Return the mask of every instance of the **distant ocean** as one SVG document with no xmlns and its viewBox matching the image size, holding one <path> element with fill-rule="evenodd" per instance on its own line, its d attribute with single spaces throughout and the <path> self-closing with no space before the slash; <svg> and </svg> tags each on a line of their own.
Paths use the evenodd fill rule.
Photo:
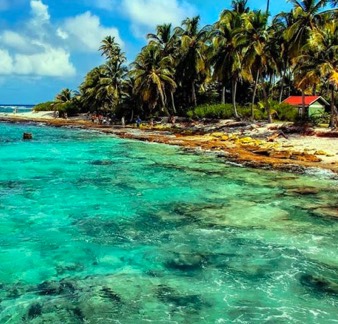
<svg viewBox="0 0 338 324">
<path fill-rule="evenodd" d="M 20 113 L 31 112 L 34 106 L 35 105 L 27 105 L 9 104 L 0 104 L 0 113 L 13 113 L 15 108 L 16 110 L 17 108 L 17 112 Z"/>
</svg>

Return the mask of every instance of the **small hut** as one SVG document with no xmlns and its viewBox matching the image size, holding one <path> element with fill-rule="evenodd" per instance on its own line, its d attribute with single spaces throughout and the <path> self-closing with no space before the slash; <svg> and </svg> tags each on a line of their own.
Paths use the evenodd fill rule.
<svg viewBox="0 0 338 324">
<path fill-rule="evenodd" d="M 306 116 L 310 116 L 316 114 L 320 114 L 325 112 L 325 108 L 329 106 L 329 104 L 325 99 L 320 96 L 304 96 L 305 117 Z M 302 114 L 303 104 L 303 97 L 301 96 L 289 96 L 288 98 L 283 101 L 283 102 L 291 105 L 297 108 L 300 115 Z"/>
</svg>

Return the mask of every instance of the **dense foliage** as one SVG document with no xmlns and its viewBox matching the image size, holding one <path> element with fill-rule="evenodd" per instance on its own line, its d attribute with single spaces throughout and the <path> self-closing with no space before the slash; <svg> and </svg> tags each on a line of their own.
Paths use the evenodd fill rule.
<svg viewBox="0 0 338 324">
<path fill-rule="evenodd" d="M 269 17 L 269 0 L 266 12 L 251 10 L 247 4 L 248 0 L 234 0 L 230 8 L 222 11 L 218 20 L 212 25 L 200 27 L 200 17 L 187 18 L 177 28 L 167 24 L 157 26 L 156 31 L 147 35 L 148 44 L 144 46 L 131 64 L 127 67 L 125 55 L 113 37 L 108 36 L 102 41 L 100 50 L 105 59 L 105 63 L 89 71 L 80 87 L 77 95 L 66 89 L 56 97 L 58 102 L 77 101 L 74 107 L 78 107 L 83 111 L 100 111 L 112 113 L 132 119 L 133 116 L 168 115 L 176 114 L 197 117 L 227 118 L 231 117 L 240 118 L 294 120 L 295 112 L 289 107 L 279 105 L 288 95 L 321 95 L 331 103 L 331 124 L 337 126 L 338 114 L 335 105 L 337 101 L 338 71 L 338 57 L 337 0 L 288 0 L 294 5 L 291 12 L 283 12 L 274 17 Z M 221 105 L 214 105 L 216 99 Z"/>
</svg>

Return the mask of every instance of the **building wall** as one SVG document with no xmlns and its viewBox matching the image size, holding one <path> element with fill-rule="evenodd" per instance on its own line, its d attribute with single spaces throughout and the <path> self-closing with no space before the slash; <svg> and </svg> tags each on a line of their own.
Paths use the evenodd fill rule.
<svg viewBox="0 0 338 324">
<path fill-rule="evenodd" d="M 310 116 L 314 114 L 321 114 L 325 112 L 325 106 L 324 106 L 320 103 L 318 101 L 309 106 L 309 111 L 308 109 L 309 116 Z"/>
</svg>

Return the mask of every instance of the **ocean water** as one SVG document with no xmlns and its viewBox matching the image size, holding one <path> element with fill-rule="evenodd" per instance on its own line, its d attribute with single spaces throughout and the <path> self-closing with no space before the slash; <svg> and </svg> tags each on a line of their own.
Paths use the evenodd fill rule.
<svg viewBox="0 0 338 324">
<path fill-rule="evenodd" d="M 16 110 L 17 113 L 20 113 L 31 112 L 34 106 L 35 105 L 20 105 L 14 104 L 10 105 L 6 104 L 0 104 L 0 113 L 8 113 L 12 114 Z"/>
<path fill-rule="evenodd" d="M 1 123 L 0 128 L 0 323 L 305 323 L 338 323 L 338 261 L 337 252 L 338 222 L 336 218 L 338 204 L 337 181 L 324 177 L 248 169 L 227 164 L 211 155 L 186 154 L 181 148 L 120 139 L 89 131 L 41 126 Z M 22 141 L 22 132 L 31 132 L 34 140 Z"/>
</svg>

